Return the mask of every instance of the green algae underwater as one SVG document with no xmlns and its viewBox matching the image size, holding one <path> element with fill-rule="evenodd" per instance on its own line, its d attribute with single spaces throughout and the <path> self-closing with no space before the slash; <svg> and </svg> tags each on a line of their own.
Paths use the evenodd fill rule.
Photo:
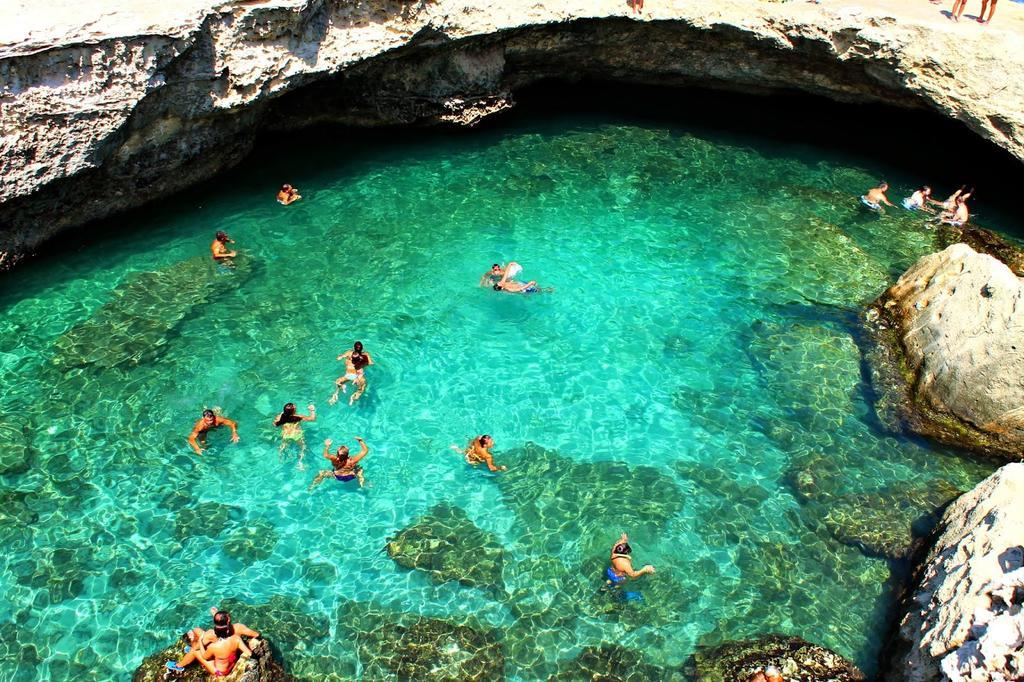
<svg viewBox="0 0 1024 682">
<path fill-rule="evenodd" d="M 858 346 L 856 314 L 917 258 L 935 249 L 936 233 L 921 216 L 892 208 L 884 217 L 866 211 L 855 198 L 886 174 L 894 201 L 915 189 L 905 171 L 822 149 L 801 148 L 699 128 L 609 117 L 557 115 L 476 132 L 346 146 L 310 143 L 264 155 L 208 185 L 106 224 L 113 236 L 29 264 L 7 277 L 0 303 L 0 370 L 3 378 L 0 489 L 1 680 L 127 678 L 144 657 L 165 647 L 217 603 L 271 638 L 298 679 L 588 679 L 596 673 L 630 679 L 684 679 L 688 659 L 700 647 L 771 632 L 794 634 L 837 651 L 873 673 L 912 541 L 943 504 L 993 469 L 942 448 L 884 431 L 873 415 Z M 638 564 L 653 563 L 658 572 L 635 583 L 644 600 L 627 602 L 600 589 L 608 548 L 621 531 L 629 531 Z M 369 443 L 365 490 L 330 480 L 309 494 L 325 437 L 354 447 L 357 434 Z M 341 366 L 334 357 L 358 338 L 374 356 L 367 393 L 357 404 L 326 405 Z M 318 419 L 304 428 L 309 448 L 300 469 L 293 450 L 280 458 L 271 419 L 285 402 L 318 404 Z M 477 286 L 489 264 L 514 260 L 551 293 L 517 297 Z M 191 453 L 184 438 L 207 405 L 240 422 L 240 444 L 215 431 L 202 458 Z M 470 468 L 449 446 L 492 433 L 501 475 Z M 241 252 L 235 270 L 217 269 L 208 258 L 209 243 L 218 228 L 230 233 Z M 298 186 L 305 199 L 287 208 L 273 202 L 282 181 Z"/>
</svg>

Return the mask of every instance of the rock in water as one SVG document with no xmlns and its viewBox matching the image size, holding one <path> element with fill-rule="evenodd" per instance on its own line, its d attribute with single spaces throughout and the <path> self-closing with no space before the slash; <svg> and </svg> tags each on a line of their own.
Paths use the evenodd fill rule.
<svg viewBox="0 0 1024 682">
<path fill-rule="evenodd" d="M 180 640 L 173 645 L 144 659 L 142 663 L 132 676 L 132 682 L 163 682 L 167 681 L 196 682 L 206 682 L 211 678 L 200 665 L 194 664 L 188 667 L 184 673 L 170 673 L 165 665 L 168 660 L 179 660 L 184 654 L 185 643 Z M 241 658 L 231 673 L 225 677 L 215 678 L 229 682 L 286 682 L 288 678 L 280 664 L 274 660 L 269 642 L 261 637 L 257 642 L 251 645 L 253 655 L 251 659 Z"/>
<path fill-rule="evenodd" d="M 950 443 L 1015 460 L 1024 452 L 1024 325 L 1020 325 L 1020 312 L 1024 307 L 1024 287 L 1007 266 L 992 257 L 978 253 L 963 243 L 922 258 L 871 306 L 866 316 L 877 345 L 869 355 L 875 386 L 882 396 L 879 402 L 880 418 L 894 428 L 904 421 L 911 430 Z"/>
<path fill-rule="evenodd" d="M 425 571 L 433 579 L 439 582 L 454 580 L 469 586 L 492 590 L 501 590 L 504 551 L 496 536 L 477 527 L 461 508 L 441 502 L 415 523 L 388 540 L 386 547 L 387 553 L 396 563 L 407 568 Z"/>
<path fill-rule="evenodd" d="M 362 678 L 369 680 L 388 679 L 413 680 L 425 682 L 453 682 L 503 680 L 505 663 L 503 648 L 497 632 L 473 622 L 460 623 L 408 613 L 393 613 L 371 603 L 346 602 L 338 609 L 339 629 L 344 632 L 347 639 L 356 643 L 359 657 L 363 664 Z"/>
<path fill-rule="evenodd" d="M 562 664 L 560 672 L 548 678 L 548 682 L 571 682 L 597 680 L 604 682 L 636 682 L 680 680 L 684 679 L 681 672 L 667 670 L 644 662 L 642 657 L 638 652 L 613 644 L 602 643 L 599 647 L 585 647 L 576 658 L 567 664 Z"/>
<path fill-rule="evenodd" d="M 729 642 L 710 648 L 700 649 L 693 655 L 697 682 L 743 682 L 764 666 L 773 665 L 778 668 L 787 682 L 861 682 L 867 679 L 859 669 L 841 656 L 827 649 L 807 642 L 797 637 L 781 635 L 770 635 L 760 639 Z"/>
<path fill-rule="evenodd" d="M 933 680 L 1020 680 L 1024 675 L 1024 507 L 1024 463 L 1007 464 L 951 505 L 945 512 L 939 526 L 937 540 L 919 570 L 917 586 L 909 600 L 897 636 L 894 665 L 889 679 L 911 682 L 929 682 Z"/>
</svg>

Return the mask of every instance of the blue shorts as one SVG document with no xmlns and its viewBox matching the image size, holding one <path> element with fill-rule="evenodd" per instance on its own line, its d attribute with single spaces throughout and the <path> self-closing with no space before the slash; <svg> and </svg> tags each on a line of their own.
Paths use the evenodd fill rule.
<svg viewBox="0 0 1024 682">
<path fill-rule="evenodd" d="M 614 585 L 620 585 L 626 581 L 626 576 L 621 576 L 617 574 L 610 568 L 606 568 L 606 576 L 610 582 Z"/>
</svg>

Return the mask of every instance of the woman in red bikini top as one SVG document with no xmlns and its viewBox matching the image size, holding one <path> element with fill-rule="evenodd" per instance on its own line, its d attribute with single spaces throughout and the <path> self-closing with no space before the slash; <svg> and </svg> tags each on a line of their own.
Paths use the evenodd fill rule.
<svg viewBox="0 0 1024 682">
<path fill-rule="evenodd" d="M 216 677 L 226 677 L 231 673 L 237 663 L 239 650 L 245 658 L 251 656 L 251 651 L 236 632 L 227 612 L 219 611 L 214 616 L 214 633 L 217 638 L 214 642 L 207 646 L 203 645 L 202 638 L 199 638 L 199 655 L 197 659 L 210 674 Z"/>
</svg>

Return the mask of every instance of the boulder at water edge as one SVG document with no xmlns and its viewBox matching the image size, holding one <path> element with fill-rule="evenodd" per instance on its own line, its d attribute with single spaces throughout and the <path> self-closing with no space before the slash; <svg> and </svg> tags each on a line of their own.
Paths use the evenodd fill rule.
<svg viewBox="0 0 1024 682">
<path fill-rule="evenodd" d="M 881 419 L 894 427 L 901 422 L 920 434 L 1018 461 L 1024 452 L 1024 316 L 1024 286 L 1008 267 L 991 256 L 978 253 L 965 244 L 959 243 L 921 259 L 872 305 L 866 316 L 878 345 L 869 355 L 875 385 L 881 396 L 878 404 Z"/>
<path fill-rule="evenodd" d="M 895 646 L 896 658 L 889 679 L 917 682 L 944 680 L 981 682 L 1024 679 L 1024 503 L 1024 463 L 1007 464 L 947 508 L 937 531 L 937 540 L 918 571 L 917 587 L 907 603 Z"/>
<path fill-rule="evenodd" d="M 787 682 L 862 682 L 867 679 L 856 666 L 834 652 L 796 637 L 781 635 L 770 635 L 760 639 L 728 642 L 717 646 L 698 650 L 694 656 L 695 678 L 700 682 L 743 682 L 765 666 L 772 665 L 778 668 Z"/>
<path fill-rule="evenodd" d="M 172 672 L 166 668 L 166 661 L 179 659 L 184 655 L 185 643 L 180 639 L 176 644 L 146 658 L 132 676 L 132 682 L 169 682 L 173 680 L 184 682 L 205 682 L 211 678 L 199 664 L 190 665 L 184 673 Z M 249 659 L 241 658 L 230 675 L 216 679 L 228 682 L 285 682 L 288 678 L 280 664 L 274 660 L 269 642 L 264 637 L 249 643 L 254 655 Z"/>
</svg>

